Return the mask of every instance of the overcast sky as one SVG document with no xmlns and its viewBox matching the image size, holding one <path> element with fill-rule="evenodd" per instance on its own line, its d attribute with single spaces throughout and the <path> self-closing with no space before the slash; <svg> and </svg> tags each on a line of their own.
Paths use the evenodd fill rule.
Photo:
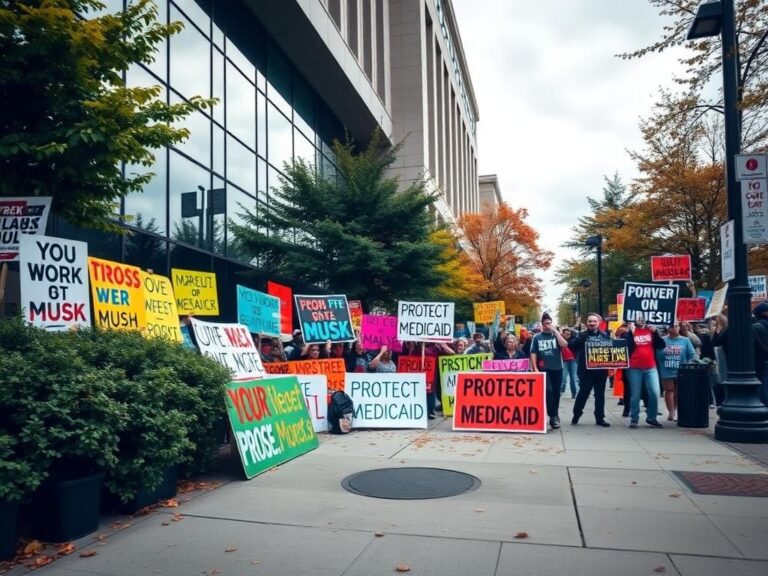
<svg viewBox="0 0 768 576">
<path fill-rule="evenodd" d="M 465 53 L 479 108 L 478 139 L 479 174 L 498 174 L 503 199 L 514 208 L 525 207 L 530 211 L 529 222 L 539 233 L 541 246 L 556 253 L 552 269 L 542 276 L 545 282 L 544 309 L 556 310 L 557 300 L 564 287 L 553 284 L 553 271 L 571 252 L 559 247 L 569 236 L 578 217 L 589 212 L 586 196 L 601 197 L 605 174 L 611 177 L 616 170 L 627 185 L 638 173 L 626 150 L 643 147 L 638 125 L 639 117 L 649 115 L 660 85 L 669 86 L 673 73 L 679 69 L 675 54 L 651 55 L 639 60 L 623 61 L 614 55 L 643 47 L 660 37 L 664 22 L 647 0 L 453 0 Z"/>
</svg>

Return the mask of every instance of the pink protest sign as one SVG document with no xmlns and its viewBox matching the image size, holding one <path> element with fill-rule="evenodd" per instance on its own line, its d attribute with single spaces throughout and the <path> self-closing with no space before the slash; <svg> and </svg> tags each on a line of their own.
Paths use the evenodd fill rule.
<svg viewBox="0 0 768 576">
<path fill-rule="evenodd" d="M 390 350 L 397 352 L 402 351 L 402 344 L 397 338 L 397 316 L 362 315 L 361 342 L 364 348 L 370 350 L 377 350 L 384 345 L 388 346 Z"/>
<path fill-rule="evenodd" d="M 483 360 L 482 369 L 485 371 L 500 371 L 521 372 L 525 372 L 529 371 L 529 360 L 526 358 L 522 359 L 487 360 Z"/>
</svg>

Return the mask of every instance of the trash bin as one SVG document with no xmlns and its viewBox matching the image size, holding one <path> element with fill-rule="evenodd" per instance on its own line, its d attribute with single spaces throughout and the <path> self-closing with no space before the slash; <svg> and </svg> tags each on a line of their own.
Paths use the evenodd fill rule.
<svg viewBox="0 0 768 576">
<path fill-rule="evenodd" d="M 692 362 L 694 363 L 681 364 L 678 370 L 677 386 L 678 398 L 678 427 L 707 428 L 709 424 L 710 365 L 706 363 Z"/>
</svg>

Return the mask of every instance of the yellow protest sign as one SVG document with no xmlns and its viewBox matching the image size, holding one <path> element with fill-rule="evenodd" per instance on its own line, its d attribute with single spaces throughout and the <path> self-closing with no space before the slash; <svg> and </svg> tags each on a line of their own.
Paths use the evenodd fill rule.
<svg viewBox="0 0 768 576">
<path fill-rule="evenodd" d="M 141 277 L 144 295 L 145 322 L 146 320 L 145 336 L 165 338 L 179 343 L 183 341 L 179 323 L 176 301 L 170 280 L 163 276 L 151 274 L 141 271 Z"/>
<path fill-rule="evenodd" d="M 474 321 L 477 323 L 488 324 L 494 321 L 497 312 L 501 315 L 505 314 L 505 301 L 490 301 L 492 302 L 473 303 L 474 313 Z"/>
<path fill-rule="evenodd" d="M 215 273 L 178 269 L 172 268 L 171 273 L 176 300 L 178 314 L 192 314 L 196 316 L 218 316 L 219 312 L 216 277 Z"/>
<path fill-rule="evenodd" d="M 94 324 L 101 328 L 120 330 L 142 330 L 145 326 L 144 302 L 140 268 L 105 260 L 89 257 L 88 261 L 89 275 L 93 302 Z"/>
<path fill-rule="evenodd" d="M 623 314 L 623 304 L 617 304 L 616 306 L 617 312 L 617 316 L 618 320 L 614 321 L 608 322 L 608 328 L 613 332 L 621 326 L 623 322 L 622 320 Z"/>
</svg>

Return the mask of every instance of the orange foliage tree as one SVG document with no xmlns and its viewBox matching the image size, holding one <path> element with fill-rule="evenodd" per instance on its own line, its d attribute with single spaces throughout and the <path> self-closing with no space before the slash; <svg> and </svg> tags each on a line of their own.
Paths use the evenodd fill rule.
<svg viewBox="0 0 768 576">
<path fill-rule="evenodd" d="M 542 296 L 541 282 L 535 274 L 549 268 L 554 256 L 552 252 L 540 248 L 538 244 L 538 233 L 525 221 L 529 213 L 524 209 L 512 209 L 506 202 L 493 209 L 478 213 L 463 214 L 457 222 L 463 237 L 462 243 L 469 262 L 474 270 L 484 281 L 482 287 L 476 294 L 476 299 L 488 301 L 504 300 L 508 314 L 524 314 L 532 307 L 536 307 Z"/>
</svg>

